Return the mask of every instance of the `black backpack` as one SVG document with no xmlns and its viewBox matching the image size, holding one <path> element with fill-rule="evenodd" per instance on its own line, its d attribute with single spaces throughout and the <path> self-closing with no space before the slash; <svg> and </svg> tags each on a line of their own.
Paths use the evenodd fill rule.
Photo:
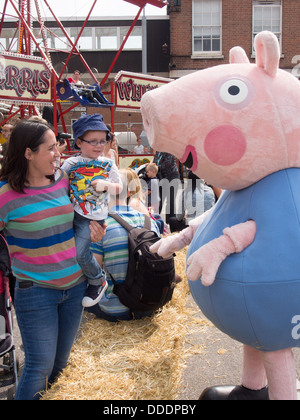
<svg viewBox="0 0 300 420">
<path fill-rule="evenodd" d="M 174 257 L 164 258 L 155 253 L 152 253 L 149 249 L 150 246 L 160 239 L 156 233 L 151 230 L 151 222 L 150 217 L 145 216 L 145 223 L 143 228 L 132 227 L 121 217 L 115 213 L 109 213 L 109 215 L 128 231 L 128 245 L 129 257 L 127 273 L 124 283 L 118 285 L 111 276 L 114 286 L 114 292 L 122 303 L 133 311 L 146 311 L 157 310 L 171 300 L 175 286 L 175 270 Z"/>
</svg>

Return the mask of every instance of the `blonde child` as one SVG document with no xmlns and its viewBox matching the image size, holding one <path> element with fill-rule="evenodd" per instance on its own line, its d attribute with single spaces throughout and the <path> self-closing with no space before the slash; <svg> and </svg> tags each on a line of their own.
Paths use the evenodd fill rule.
<svg viewBox="0 0 300 420">
<path fill-rule="evenodd" d="M 146 167 L 147 181 L 148 189 L 147 193 L 148 197 L 148 208 L 152 208 L 153 209 L 155 213 L 159 213 L 160 198 L 159 193 L 159 181 L 157 177 L 158 170 L 158 166 L 154 163 L 149 163 Z"/>
</svg>

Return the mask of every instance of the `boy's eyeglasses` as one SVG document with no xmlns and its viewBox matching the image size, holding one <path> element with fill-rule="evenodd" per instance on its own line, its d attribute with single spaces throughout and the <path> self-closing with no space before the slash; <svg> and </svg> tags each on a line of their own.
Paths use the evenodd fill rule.
<svg viewBox="0 0 300 420">
<path fill-rule="evenodd" d="M 105 140 L 94 140 L 88 141 L 83 139 L 79 137 L 78 137 L 81 141 L 85 142 L 93 146 L 97 146 L 98 144 L 103 145 L 104 145 L 108 142 Z"/>
</svg>

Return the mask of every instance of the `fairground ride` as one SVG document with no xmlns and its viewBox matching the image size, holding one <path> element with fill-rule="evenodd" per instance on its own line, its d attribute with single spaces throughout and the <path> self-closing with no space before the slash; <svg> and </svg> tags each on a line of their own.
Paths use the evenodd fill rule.
<svg viewBox="0 0 300 420">
<path fill-rule="evenodd" d="M 168 0 L 122 0 L 138 6 L 138 12 L 129 29 L 104 78 L 100 82 L 82 55 L 78 47 L 80 38 L 98 0 L 92 0 L 90 10 L 74 42 L 51 7 L 48 0 L 4 0 L 3 11 L 0 10 L 0 41 L 5 19 L 11 19 L 15 21 L 15 32 L 14 39 L 11 39 L 8 48 L 0 44 L 0 102 L 8 105 L 8 113 L 0 124 L 4 125 L 12 118 L 19 114 L 20 118 L 27 118 L 34 115 L 41 115 L 39 110 L 41 106 L 51 107 L 53 111 L 53 127 L 57 135 L 58 118 L 62 125 L 63 131 L 67 132 L 64 115 L 79 105 L 111 108 L 111 122 L 114 127 L 114 119 L 113 112 L 114 106 L 113 87 L 105 94 L 111 96 L 109 102 L 100 90 L 106 83 L 118 58 L 124 47 L 144 8 L 147 4 L 162 8 L 168 4 Z M 99 103 L 87 103 L 85 98 L 81 97 L 76 89 L 71 86 L 65 78 L 69 61 L 73 55 L 77 55 L 95 83 L 88 89 L 97 90 L 103 100 Z M 52 65 L 49 47 L 47 43 L 47 28 L 45 20 L 41 14 L 41 3 L 46 6 L 66 38 L 68 43 L 69 53 L 59 70 Z M 39 42 L 33 32 L 33 20 L 38 22 L 42 42 Z M 66 109 L 62 109 L 61 102 L 66 99 L 72 102 L 71 106 Z M 7 13 L 8 5 L 12 7 L 14 15 Z M 33 55 L 33 47 L 38 53 Z"/>
</svg>

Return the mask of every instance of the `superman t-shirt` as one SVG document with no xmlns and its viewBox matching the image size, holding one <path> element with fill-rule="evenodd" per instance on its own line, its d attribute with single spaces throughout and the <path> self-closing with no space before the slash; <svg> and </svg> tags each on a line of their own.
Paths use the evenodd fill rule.
<svg viewBox="0 0 300 420">
<path fill-rule="evenodd" d="M 105 157 L 100 156 L 97 160 L 77 156 L 67 159 L 60 168 L 68 173 L 70 181 L 70 198 L 75 211 L 81 215 L 89 219 L 98 220 L 106 219 L 108 212 L 108 202 L 109 196 L 107 192 L 97 192 L 91 185 L 92 181 L 99 180 L 105 180 L 114 183 L 121 183 L 117 167 L 113 161 Z"/>
</svg>

